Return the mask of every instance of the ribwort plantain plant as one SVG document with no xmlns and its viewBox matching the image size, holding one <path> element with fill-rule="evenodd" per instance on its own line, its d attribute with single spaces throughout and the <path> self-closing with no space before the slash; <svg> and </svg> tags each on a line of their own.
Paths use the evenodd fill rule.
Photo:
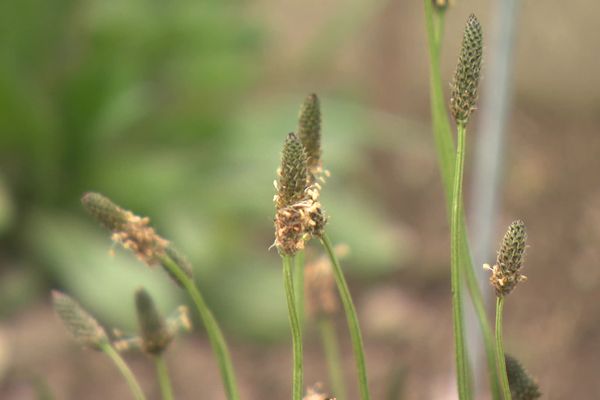
<svg viewBox="0 0 600 400">
<path fill-rule="evenodd" d="M 498 252 L 497 261 L 493 268 L 486 264 L 484 267 L 492 272 L 490 279 L 490 284 L 494 288 L 497 297 L 496 306 L 496 359 L 498 367 L 504 400 L 511 400 L 512 397 L 505 362 L 505 355 L 502 334 L 502 322 L 504 303 L 505 297 L 515 288 L 517 284 L 526 280 L 526 277 L 520 273 L 525 255 L 527 235 L 525 225 L 522 220 L 515 220 L 508 228 L 505 234 Z"/>
<path fill-rule="evenodd" d="M 173 246 L 170 242 L 159 236 L 149 224 L 149 217 L 142 218 L 118 206 L 106 197 L 100 194 L 89 192 L 82 197 L 82 204 L 91 215 L 102 225 L 112 233 L 112 239 L 127 249 L 132 250 L 140 260 L 149 265 L 161 265 L 175 283 L 186 290 L 190 296 L 204 325 L 219 366 L 226 395 L 229 400 L 238 400 L 239 396 L 230 354 L 222 332 L 216 320 L 195 283 L 193 279 L 191 264 Z"/>
</svg>

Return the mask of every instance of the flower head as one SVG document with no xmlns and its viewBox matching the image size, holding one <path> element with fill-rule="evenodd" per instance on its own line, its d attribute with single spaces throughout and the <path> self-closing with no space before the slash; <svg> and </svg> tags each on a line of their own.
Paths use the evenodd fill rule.
<svg viewBox="0 0 600 400">
<path fill-rule="evenodd" d="M 482 28 L 476 16 L 472 13 L 468 18 L 464 33 L 460 55 L 451 87 L 451 93 L 450 106 L 452 114 L 456 122 L 462 124 L 467 124 L 471 113 L 475 110 L 475 106 L 478 96 L 478 88 L 482 63 L 483 41 Z"/>
</svg>

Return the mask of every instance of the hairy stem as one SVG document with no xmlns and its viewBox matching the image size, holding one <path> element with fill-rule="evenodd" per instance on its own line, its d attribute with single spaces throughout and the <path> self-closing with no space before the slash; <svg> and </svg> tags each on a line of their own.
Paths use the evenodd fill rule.
<svg viewBox="0 0 600 400">
<path fill-rule="evenodd" d="M 457 380 L 459 396 L 460 400 L 471 398 L 469 376 L 469 366 L 465 342 L 464 331 L 463 306 L 461 288 L 461 269 L 462 261 L 460 249 L 461 236 L 462 208 L 462 189 L 464 162 L 466 127 L 462 124 L 458 124 L 458 139 L 452 200 L 451 225 L 451 282 L 452 294 L 453 328 L 455 343 L 455 351 Z"/>
<path fill-rule="evenodd" d="M 145 400 L 145 395 L 144 395 L 140 386 L 132 372 L 126 363 L 120 355 L 112 346 L 108 341 L 100 345 L 101 350 L 111 359 L 122 375 L 125 379 L 128 385 L 136 400 Z"/>
<path fill-rule="evenodd" d="M 349 290 L 340 265 L 330 240 L 324 233 L 320 240 L 328 255 L 332 265 L 336 282 L 345 312 L 350 333 L 356 365 L 358 372 L 358 378 L 361 397 L 361 400 L 366 400 L 370 399 L 364 352 L 363 342 L 357 315 Z"/>
<path fill-rule="evenodd" d="M 502 321 L 504 302 L 504 296 L 499 297 L 497 297 L 496 306 L 495 335 L 496 333 L 496 360 L 502 386 L 502 391 L 504 400 L 512 400 L 508 379 L 505 362 L 502 333 Z"/>
<path fill-rule="evenodd" d="M 343 375 L 343 365 L 341 360 L 338 341 L 333 322 L 329 317 L 321 317 L 318 322 L 318 326 L 324 351 L 326 358 L 328 367 L 328 371 L 332 389 L 335 396 L 340 399 L 347 399 Z"/>
<path fill-rule="evenodd" d="M 284 285 L 287 303 L 292 336 L 293 350 L 293 367 L 292 390 L 292 400 L 301 400 L 303 393 L 303 361 L 302 338 L 302 334 L 298 317 L 294 291 L 294 284 L 292 274 L 292 265 L 294 261 L 292 256 L 282 256 L 283 266 L 283 271 Z"/>
<path fill-rule="evenodd" d="M 165 255 L 161 257 L 161 264 L 171 272 L 184 287 L 190 296 L 205 327 L 212 348 L 217 359 L 223 383 L 228 400 L 239 400 L 239 396 L 230 354 L 225 340 L 221 330 L 217 322 L 196 285 L 190 277 L 168 256 Z"/>
<path fill-rule="evenodd" d="M 172 388 L 167 367 L 163 356 L 164 355 L 160 354 L 154 357 L 154 358 L 162 399 L 163 400 L 173 400 Z"/>
</svg>

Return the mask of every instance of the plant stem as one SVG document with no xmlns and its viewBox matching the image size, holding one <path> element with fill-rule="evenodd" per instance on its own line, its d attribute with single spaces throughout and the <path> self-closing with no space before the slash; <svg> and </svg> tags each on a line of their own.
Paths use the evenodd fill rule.
<svg viewBox="0 0 600 400">
<path fill-rule="evenodd" d="M 512 400 L 505 362 L 505 355 L 503 346 L 502 329 L 502 321 L 504 302 L 504 296 L 499 297 L 497 297 L 496 306 L 496 319 L 495 323 L 496 343 L 496 357 L 498 370 L 500 374 L 500 378 L 502 385 L 502 391 L 504 400 Z"/>
<path fill-rule="evenodd" d="M 438 160 L 444 188 L 448 213 L 450 215 L 454 171 L 455 151 L 451 128 L 445 106 L 440 67 L 440 54 L 444 13 L 434 7 L 431 0 L 424 0 L 430 62 L 430 88 L 432 120 Z M 488 368 L 488 376 L 493 400 L 501 400 L 501 391 L 499 383 L 495 358 L 494 341 L 492 330 L 487 314 L 481 291 L 473 267 L 466 231 L 465 223 L 463 218 L 461 225 L 462 239 L 460 243 L 460 255 L 463 262 L 461 269 L 465 278 L 469 293 L 482 333 Z"/>
<path fill-rule="evenodd" d="M 341 267 L 337 258 L 330 240 L 325 232 L 320 239 L 320 240 L 328 255 L 332 265 L 336 282 L 345 312 L 351 337 L 354 355 L 358 372 L 358 378 L 361 396 L 361 400 L 366 400 L 370 399 L 363 344 L 362 337 L 355 308 L 345 279 Z"/>
<path fill-rule="evenodd" d="M 451 183 L 454 170 L 454 144 L 450 122 L 447 115 L 440 66 L 441 41 L 443 36 L 443 26 L 444 16 L 443 12 L 435 8 L 431 0 L 424 0 L 425 6 L 426 24 L 428 40 L 428 46 L 430 61 L 430 93 L 431 109 L 434 137 L 436 145 L 437 155 L 441 168 L 442 180 L 446 183 Z M 448 200 L 451 189 L 446 192 Z"/>
<path fill-rule="evenodd" d="M 466 129 L 464 124 L 458 124 L 457 128 L 458 132 L 458 139 L 452 200 L 451 227 L 451 283 L 452 293 L 453 327 L 455 343 L 455 350 L 456 366 L 459 400 L 470 399 L 469 367 L 464 335 L 463 306 L 461 288 L 462 284 L 461 277 L 461 267 L 462 262 L 460 248 L 461 237 L 462 207 L 462 187 L 464 163 L 465 143 Z"/>
<path fill-rule="evenodd" d="M 300 326 L 301 330 L 303 330 L 304 322 L 304 251 L 301 250 L 295 255 L 294 260 L 294 277 L 295 297 L 297 313 Z"/>
<path fill-rule="evenodd" d="M 163 355 L 159 354 L 154 357 L 157 373 L 159 383 L 162 397 L 162 400 L 173 400 L 172 388 L 169 376 L 168 371 Z"/>
<path fill-rule="evenodd" d="M 294 262 L 293 257 L 287 255 L 282 257 L 283 265 L 284 286 L 285 290 L 292 336 L 293 350 L 293 361 L 292 400 L 301 400 L 303 393 L 303 371 L 302 334 L 297 311 L 297 307 L 295 303 L 294 284 L 292 276 L 292 265 Z"/>
<path fill-rule="evenodd" d="M 126 363 L 120 355 L 112 346 L 108 341 L 100 346 L 101 350 L 111 359 L 122 375 L 125 379 L 131 390 L 136 400 L 145 400 L 145 396 L 140 386 L 132 372 Z"/>
<path fill-rule="evenodd" d="M 204 325 L 212 347 L 218 362 L 224 386 L 228 400 L 239 400 L 239 396 L 230 354 L 225 340 L 221 330 L 217 322 L 196 285 L 192 279 L 168 256 L 165 255 L 161 257 L 161 264 L 171 272 L 182 284 L 192 299 L 195 306 Z"/>
<path fill-rule="evenodd" d="M 343 365 L 341 361 L 338 342 L 334 325 L 331 319 L 327 316 L 319 319 L 318 324 L 320 335 L 328 366 L 329 375 L 333 392 L 338 399 L 347 399 L 343 375 Z"/>
</svg>

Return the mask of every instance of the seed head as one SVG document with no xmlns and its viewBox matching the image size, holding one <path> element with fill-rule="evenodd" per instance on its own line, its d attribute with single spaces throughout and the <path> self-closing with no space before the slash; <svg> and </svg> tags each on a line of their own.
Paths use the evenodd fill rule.
<svg viewBox="0 0 600 400">
<path fill-rule="evenodd" d="M 107 229 L 112 232 L 112 239 L 116 242 L 121 244 L 125 249 L 129 249 L 134 252 L 139 259 L 149 265 L 155 265 L 160 263 L 160 258 L 164 255 L 169 242 L 157 234 L 153 228 L 149 225 L 150 221 L 149 218 L 136 216 L 132 212 L 125 210 L 118 206 L 105 196 L 97 193 L 86 193 L 82 198 L 82 203 L 86 210 Z"/>
<path fill-rule="evenodd" d="M 322 256 L 313 262 L 306 264 L 305 271 L 304 290 L 308 315 L 316 319 L 333 315 L 337 313 L 339 309 L 339 303 L 337 294 L 335 281 L 329 258 Z M 334 250 L 337 256 L 341 258 L 348 254 L 348 246 L 342 245 L 337 245 Z"/>
<path fill-rule="evenodd" d="M 310 94 L 303 103 L 300 110 L 298 126 L 298 136 L 305 149 L 307 156 L 307 165 L 309 173 L 309 178 L 314 181 L 316 176 L 321 173 L 321 115 L 319 99 L 316 94 Z"/>
<path fill-rule="evenodd" d="M 278 192 L 276 198 L 277 208 L 281 208 L 289 206 L 296 203 L 304 198 L 307 187 L 307 157 L 302 143 L 294 133 L 289 133 L 285 141 L 282 153 L 281 164 L 279 171 L 279 179 L 277 185 Z"/>
<path fill-rule="evenodd" d="M 469 119 L 471 113 L 475 110 L 475 106 L 478 96 L 478 87 L 480 76 L 482 62 L 483 42 L 482 28 L 478 20 L 474 14 L 471 14 L 468 19 L 464 33 L 460 55 L 451 87 L 451 93 L 450 106 L 453 117 L 457 123 L 466 125 Z"/>
<path fill-rule="evenodd" d="M 509 227 L 503 239 L 498 253 L 496 265 L 490 268 L 492 272 L 490 282 L 495 289 L 498 296 L 508 295 L 519 282 L 526 280 L 525 276 L 520 274 L 524 259 L 527 235 L 524 222 L 520 220 L 515 220 Z"/>
<path fill-rule="evenodd" d="M 535 381 L 523 367 L 517 359 L 505 353 L 505 359 L 506 369 L 511 393 L 513 400 L 533 400 L 538 399 L 541 395 L 538 384 Z"/>
<path fill-rule="evenodd" d="M 67 329 L 76 340 L 85 346 L 96 350 L 100 349 L 101 345 L 108 342 L 108 338 L 104 330 L 94 318 L 80 306 L 77 302 L 67 295 L 58 291 L 52 291 L 53 306 L 55 311 L 64 324 Z"/>
<path fill-rule="evenodd" d="M 173 336 L 167 328 L 165 321 L 156 308 L 154 302 L 148 292 L 143 288 L 136 291 L 135 298 L 136 309 L 142 342 L 142 349 L 149 354 L 159 354 L 165 350 L 172 340 Z"/>
<path fill-rule="evenodd" d="M 313 387 L 308 387 L 307 390 L 306 394 L 303 398 L 303 400 L 336 400 L 336 398 L 325 394 L 323 392 L 321 383 L 317 383 L 312 386 Z"/>
</svg>

